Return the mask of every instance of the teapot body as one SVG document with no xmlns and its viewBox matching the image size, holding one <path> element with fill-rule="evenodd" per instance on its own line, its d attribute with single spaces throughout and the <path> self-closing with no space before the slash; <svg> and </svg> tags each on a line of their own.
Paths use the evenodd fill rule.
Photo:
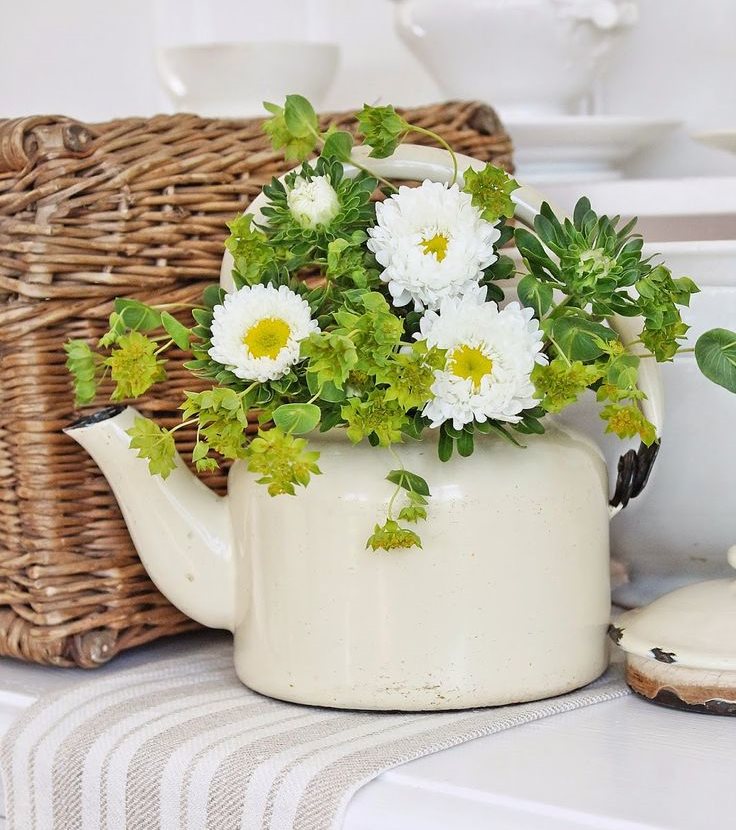
<svg viewBox="0 0 736 830">
<path fill-rule="evenodd" d="M 364 547 L 376 521 L 382 521 L 394 488 L 384 477 L 396 462 L 387 450 L 349 443 L 340 430 L 309 440 L 320 453 L 321 472 L 298 497 L 271 497 L 240 462 L 230 472 L 229 502 L 235 549 L 235 659 L 238 676 L 246 685 L 269 696 L 307 704 L 346 708 L 400 710 L 451 709 L 512 703 L 559 694 L 591 681 L 605 670 L 609 596 L 607 473 L 600 451 L 581 436 L 553 425 L 544 436 L 530 436 L 523 450 L 495 437 L 478 436 L 473 457 L 439 462 L 433 438 L 402 445 L 398 450 L 405 467 L 427 479 L 432 493 L 428 520 L 419 528 L 424 548 L 372 552 Z"/>
</svg>

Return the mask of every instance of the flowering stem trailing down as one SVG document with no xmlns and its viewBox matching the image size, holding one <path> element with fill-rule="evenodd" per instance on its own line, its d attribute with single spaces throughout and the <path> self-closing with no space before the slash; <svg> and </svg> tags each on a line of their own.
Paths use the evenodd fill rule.
<svg viewBox="0 0 736 830">
<path fill-rule="evenodd" d="M 311 104 L 301 96 L 289 95 L 283 105 L 266 104 L 271 117 L 263 126 L 275 146 L 299 166 L 265 186 L 261 225 L 249 213 L 233 218 L 226 246 L 233 258 L 234 293 L 209 285 L 200 304 L 146 305 L 134 299 L 117 299 L 106 332 L 94 348 L 79 339 L 64 344 L 78 405 L 91 404 L 103 379 L 112 378 L 114 401 L 138 398 L 166 377 L 166 356 L 174 348 L 191 356 L 184 366 L 209 386 L 201 392 L 185 392 L 181 423 L 169 430 L 141 417 L 130 431 L 131 447 L 148 462 L 151 473 L 166 476 L 174 469 L 176 431 L 197 426 L 191 460 L 199 472 L 214 471 L 222 459 L 244 461 L 271 495 L 293 495 L 321 471 L 304 435 L 340 428 L 348 441 L 388 449 L 397 465 L 387 473 L 386 520 L 376 522 L 366 544 L 374 551 L 422 547 L 419 535 L 410 527 L 428 518 L 430 483 L 404 466 L 393 446 L 437 429 L 439 460 L 472 455 L 476 440 L 504 439 L 518 446 L 544 433 L 546 415 L 561 411 L 589 391 L 596 396 L 607 431 L 650 444 L 658 438 L 641 411 L 637 382 L 640 359 L 671 360 L 682 348 L 687 331 L 679 313 L 698 287 L 642 253 L 642 240 L 615 217 L 598 216 L 585 197 L 578 202 L 572 219 L 561 219 L 544 203 L 532 229 L 507 227 L 517 183 L 506 172 L 490 164 L 466 169 L 459 187 L 457 157 L 443 137 L 405 120 L 392 106 L 362 108 L 356 123 L 374 158 L 387 157 L 414 131 L 431 137 L 451 154 L 454 174 L 450 186 L 431 182 L 400 190 L 352 159 L 353 134 L 331 127 L 323 132 Z M 736 333 L 717 328 L 702 335 L 693 349 L 699 366 L 708 378 L 736 393 Z M 514 300 L 502 308 L 504 281 L 515 274 L 514 263 L 499 250 L 513 241 L 525 266 Z M 628 348 L 607 322 L 616 315 L 642 318 L 640 339 Z M 249 414 L 258 412 L 258 433 L 248 431 Z M 344 174 L 348 162 L 359 170 L 353 178 Z M 377 204 L 371 198 L 378 187 L 385 199 Z"/>
</svg>

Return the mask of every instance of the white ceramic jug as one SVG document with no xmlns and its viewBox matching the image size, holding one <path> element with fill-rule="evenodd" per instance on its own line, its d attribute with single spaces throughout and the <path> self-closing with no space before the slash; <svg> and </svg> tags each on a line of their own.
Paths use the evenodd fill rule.
<svg viewBox="0 0 736 830">
<path fill-rule="evenodd" d="M 366 551 L 365 540 L 385 510 L 393 488 L 383 477 L 395 463 L 386 449 L 352 445 L 339 430 L 308 438 L 319 453 L 321 472 L 298 497 L 270 497 L 241 461 L 232 465 L 227 499 L 214 495 L 180 462 L 167 481 L 149 476 L 146 463 L 129 450 L 127 434 L 136 413 L 131 408 L 111 407 L 66 429 L 98 462 L 113 488 L 138 551 L 153 581 L 176 606 L 201 623 L 234 631 L 237 675 L 252 689 L 285 700 L 334 707 L 398 710 L 452 709 L 532 700 L 568 691 L 595 679 L 607 665 L 605 634 L 609 618 L 609 516 L 642 488 L 655 451 L 626 454 L 613 507 L 609 507 L 607 474 L 602 454 L 587 438 L 549 422 L 545 435 L 529 437 L 523 450 L 490 436 L 478 436 L 473 457 L 440 463 L 434 437 L 397 447 L 405 465 L 428 480 L 432 493 L 428 520 L 422 528 L 423 550 Z M 445 151 L 408 145 L 386 160 L 361 159 L 380 175 L 400 179 L 449 181 L 452 167 Z M 660 430 L 661 414 L 656 371 L 649 366 L 642 374 L 646 414 Z M 514 194 L 519 219 L 530 223 L 540 204 L 537 195 L 523 187 Z M 264 202 L 262 195 L 249 208 L 258 217 Z M 460 156 L 460 170 L 481 163 Z M 230 265 L 224 262 L 222 284 L 229 285 Z"/>
</svg>

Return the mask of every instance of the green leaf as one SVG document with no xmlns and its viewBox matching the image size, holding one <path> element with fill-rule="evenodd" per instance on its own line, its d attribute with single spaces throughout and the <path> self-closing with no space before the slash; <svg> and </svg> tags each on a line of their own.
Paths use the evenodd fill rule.
<svg viewBox="0 0 736 830">
<path fill-rule="evenodd" d="M 469 457 L 474 452 L 474 438 L 473 433 L 464 429 L 457 440 L 457 447 L 459 455 L 463 457 Z"/>
<path fill-rule="evenodd" d="M 307 109 L 298 103 L 292 103 L 290 110 L 290 122 L 298 128 L 299 134 L 292 132 L 286 120 L 286 109 L 264 101 L 264 106 L 273 116 L 263 123 L 263 130 L 270 138 L 274 150 L 283 149 L 286 160 L 302 161 L 308 157 L 315 148 L 317 141 L 317 136 L 308 131 L 302 134 L 304 127 L 309 122 Z M 293 98 L 302 96 L 289 96 Z"/>
<path fill-rule="evenodd" d="M 323 146 L 321 156 L 328 158 L 334 158 L 342 162 L 349 162 L 354 140 L 352 135 L 345 131 L 336 131 L 329 134 L 326 138 Z"/>
<path fill-rule="evenodd" d="M 415 546 L 421 548 L 421 541 L 419 536 L 409 529 L 401 526 L 393 519 L 389 519 L 382 525 L 375 525 L 373 534 L 367 540 L 366 547 L 375 551 L 380 549 L 384 550 L 407 549 Z"/>
<path fill-rule="evenodd" d="M 224 301 L 225 291 L 217 284 L 211 284 L 204 289 L 203 296 L 203 302 L 210 310 Z"/>
<path fill-rule="evenodd" d="M 272 416 L 275 424 L 286 433 L 295 434 L 303 434 L 312 431 L 319 423 L 321 416 L 321 410 L 317 405 L 306 403 L 283 404 L 275 409 Z"/>
<path fill-rule="evenodd" d="M 165 479 L 176 466 L 176 453 L 173 435 L 167 430 L 162 428 L 148 418 L 136 417 L 133 427 L 126 431 L 131 438 L 130 445 L 131 449 L 138 449 L 137 457 L 147 459 L 149 471 L 152 475 L 159 475 Z"/>
<path fill-rule="evenodd" d="M 365 141 L 371 148 L 370 156 L 376 158 L 383 158 L 392 154 L 408 130 L 410 125 L 395 111 L 393 106 L 374 107 L 366 104 L 361 111 L 357 114 L 359 129 L 363 136 Z"/>
<path fill-rule="evenodd" d="M 96 355 L 84 340 L 70 340 L 63 345 L 67 355 L 66 366 L 72 376 L 75 394 L 75 403 L 80 406 L 88 404 L 94 400 L 97 390 L 97 374 L 99 361 Z"/>
<path fill-rule="evenodd" d="M 463 191 L 471 195 L 472 199 L 472 205 L 480 210 L 485 220 L 494 223 L 502 217 L 511 218 L 514 214 L 514 205 L 510 194 L 520 187 L 518 183 L 502 169 L 487 162 L 485 167 L 479 171 L 469 168 L 465 171 Z"/>
<path fill-rule="evenodd" d="M 717 328 L 708 331 L 701 335 L 696 343 L 695 350 L 695 358 L 702 373 L 711 381 L 722 386 L 731 392 L 736 394 L 736 333 L 722 328 Z"/>
<path fill-rule="evenodd" d="M 425 479 L 418 475 L 403 469 L 396 469 L 390 471 L 386 477 L 388 481 L 409 491 L 424 496 L 431 496 L 429 486 Z"/>
<path fill-rule="evenodd" d="M 143 332 L 151 331 L 161 326 L 161 314 L 156 310 L 139 301 L 125 298 L 117 298 L 114 303 L 115 311 L 120 314 L 128 328 L 136 331 Z"/>
<path fill-rule="evenodd" d="M 189 349 L 190 341 L 190 331 L 168 312 L 162 312 L 161 317 L 161 321 L 164 328 L 174 342 L 180 349 L 185 350 Z"/>
<path fill-rule="evenodd" d="M 296 94 L 286 95 L 284 111 L 284 117 L 287 127 L 292 135 L 301 138 L 311 135 L 318 130 L 318 120 L 314 109 L 309 101 L 303 96 Z"/>
<path fill-rule="evenodd" d="M 441 462 L 447 462 L 452 457 L 454 446 L 454 439 L 446 431 L 443 424 L 440 431 L 438 446 L 438 456 Z"/>
<path fill-rule="evenodd" d="M 338 388 L 332 381 L 325 381 L 320 384 L 317 375 L 311 372 L 306 372 L 307 385 L 311 394 L 318 396 L 320 400 L 332 403 L 344 402 L 346 395 L 345 390 Z"/>
<path fill-rule="evenodd" d="M 518 285 L 518 295 L 522 304 L 533 309 L 537 318 L 543 317 L 551 307 L 553 296 L 553 290 L 551 285 L 543 283 L 531 274 L 527 274 L 520 281 Z"/>
<path fill-rule="evenodd" d="M 565 356 L 571 361 L 590 361 L 600 356 L 604 351 L 600 343 L 617 339 L 617 335 L 609 328 L 600 324 L 575 315 L 568 315 L 550 321 L 550 334 Z"/>
</svg>

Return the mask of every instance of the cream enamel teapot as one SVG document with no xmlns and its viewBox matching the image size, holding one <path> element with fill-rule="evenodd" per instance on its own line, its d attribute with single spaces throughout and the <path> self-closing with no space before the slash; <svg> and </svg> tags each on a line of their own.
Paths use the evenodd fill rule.
<svg viewBox="0 0 736 830">
<path fill-rule="evenodd" d="M 394 489 L 384 478 L 389 450 L 350 444 L 339 430 L 309 437 L 323 470 L 296 498 L 270 497 L 241 461 L 233 464 L 227 498 L 217 497 L 180 462 L 167 480 L 149 475 L 146 463 L 129 449 L 127 431 L 136 416 L 132 408 L 110 407 L 67 428 L 66 433 L 82 445 L 100 466 L 115 493 L 138 552 L 152 580 L 174 605 L 202 624 L 234 632 L 236 672 L 245 685 L 269 696 L 312 705 L 381 710 L 439 710 L 513 703 L 555 695 L 586 684 L 602 673 L 607 665 L 606 632 L 609 620 L 609 517 L 643 488 L 658 445 L 623 456 L 615 496 L 609 505 L 607 470 L 601 452 L 585 437 L 552 421 L 544 435 L 529 437 L 523 450 L 491 436 L 479 436 L 473 457 L 439 463 L 432 437 L 401 445 L 405 464 L 428 481 L 433 494 L 421 550 L 367 551 L 364 542 Z M 397 179 L 449 181 L 453 170 L 445 151 L 406 145 L 385 161 L 370 160 L 375 173 Z M 644 360 L 640 377 L 645 414 L 661 433 L 661 402 L 656 369 Z M 542 200 L 523 187 L 513 194 L 518 220 L 530 224 Z M 223 286 L 229 287 L 230 262 L 223 262 Z M 257 218 L 264 199 L 261 195 L 249 209 Z M 481 163 L 459 156 L 461 170 Z M 636 338 L 616 321 L 617 328 L 629 341 Z"/>
</svg>

